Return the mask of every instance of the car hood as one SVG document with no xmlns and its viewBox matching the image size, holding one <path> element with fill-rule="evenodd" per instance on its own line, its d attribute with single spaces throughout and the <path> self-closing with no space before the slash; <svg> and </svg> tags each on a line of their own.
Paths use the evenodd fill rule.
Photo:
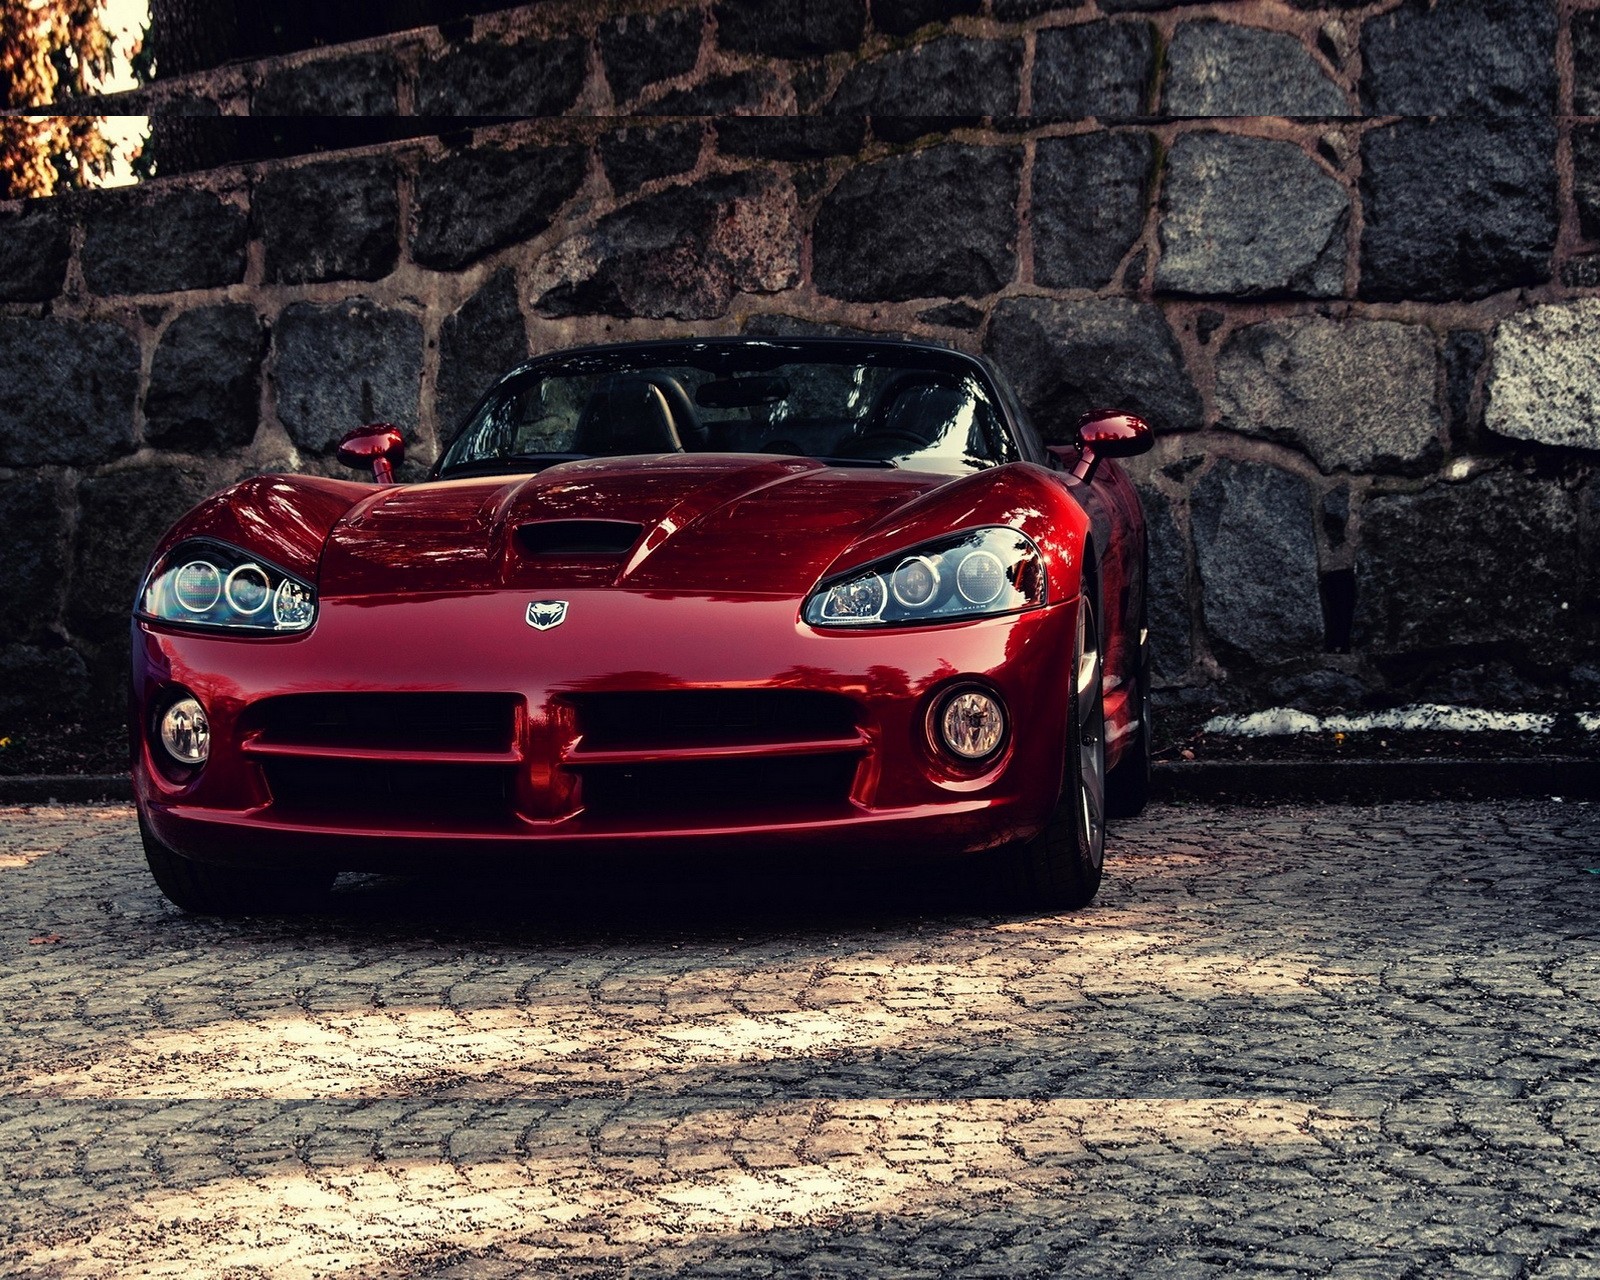
<svg viewBox="0 0 1600 1280">
<path fill-rule="evenodd" d="M 813 459 L 730 454 L 702 454 L 593 459 L 555 465 L 531 475 L 466 479 L 387 488 L 353 507 L 330 531 L 318 577 L 324 597 L 507 588 L 541 591 L 608 585 L 663 592 L 804 595 L 845 550 L 927 494 L 961 478 L 926 472 L 830 466 Z"/>
</svg>

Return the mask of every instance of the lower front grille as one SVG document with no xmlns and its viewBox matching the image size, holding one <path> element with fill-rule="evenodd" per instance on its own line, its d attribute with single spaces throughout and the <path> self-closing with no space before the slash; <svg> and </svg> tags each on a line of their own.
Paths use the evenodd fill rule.
<svg viewBox="0 0 1600 1280">
<path fill-rule="evenodd" d="M 660 748 L 815 741 L 850 737 L 856 730 L 853 702 L 835 694 L 808 690 L 757 688 L 571 694 L 585 749 Z"/>
<path fill-rule="evenodd" d="M 857 755 L 832 754 L 713 760 L 670 761 L 584 767 L 581 771 L 584 811 L 598 817 L 656 814 L 678 818 L 693 817 L 730 818 L 745 814 L 841 807 L 847 802 L 858 763 Z"/>
<path fill-rule="evenodd" d="M 274 758 L 263 762 L 264 773 L 275 805 L 295 811 L 377 821 L 397 817 L 413 820 L 435 819 L 470 823 L 501 820 L 510 816 L 515 783 L 515 767 L 359 760 Z"/>
<path fill-rule="evenodd" d="M 415 693 L 342 693 L 285 695 L 264 700 L 251 709 L 246 728 L 260 730 L 263 739 L 271 743 L 330 748 L 379 746 L 403 749 L 449 752 L 493 752 L 510 750 L 515 732 L 516 697 L 501 694 L 419 692 Z"/>
</svg>

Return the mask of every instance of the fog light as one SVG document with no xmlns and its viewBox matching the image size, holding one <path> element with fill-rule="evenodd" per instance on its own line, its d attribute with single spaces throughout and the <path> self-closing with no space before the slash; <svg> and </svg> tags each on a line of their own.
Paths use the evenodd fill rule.
<svg viewBox="0 0 1600 1280">
<path fill-rule="evenodd" d="M 1003 743 L 1006 731 L 1006 720 L 1004 710 L 996 698 L 981 689 L 967 688 L 952 694 L 943 704 L 938 717 L 938 725 L 943 745 L 951 752 L 965 761 L 977 761 L 993 755 Z"/>
<path fill-rule="evenodd" d="M 197 765 L 205 762 L 209 754 L 209 723 L 205 712 L 198 700 L 191 696 L 186 696 L 173 703 L 163 714 L 159 726 L 162 744 L 174 759 L 185 765 Z"/>
</svg>

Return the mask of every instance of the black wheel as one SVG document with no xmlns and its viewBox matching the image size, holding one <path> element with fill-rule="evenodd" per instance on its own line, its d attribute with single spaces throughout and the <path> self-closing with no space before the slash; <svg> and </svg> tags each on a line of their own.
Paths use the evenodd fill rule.
<svg viewBox="0 0 1600 1280">
<path fill-rule="evenodd" d="M 1004 886 L 1014 905 L 1024 909 L 1076 909 L 1092 902 L 1101 882 L 1104 857 L 1105 784 L 1103 673 L 1098 620 L 1090 593 L 1086 592 L 1080 609 L 1073 658 L 1073 689 L 1060 797 L 1043 830 L 1032 839 L 1001 851 Z"/>
<path fill-rule="evenodd" d="M 1151 793 L 1153 728 L 1150 663 L 1148 631 L 1142 607 L 1138 629 L 1139 649 L 1135 689 L 1137 719 L 1134 734 L 1121 761 L 1109 771 L 1106 780 L 1106 815 L 1112 818 L 1134 817 L 1143 812 Z"/>
<path fill-rule="evenodd" d="M 159 889 L 175 905 L 188 913 L 214 915 L 281 914 L 310 910 L 321 903 L 331 886 L 336 873 L 322 870 L 241 868 L 204 863 L 183 856 L 161 842 L 148 828 L 141 814 L 139 824 L 147 863 Z"/>
</svg>

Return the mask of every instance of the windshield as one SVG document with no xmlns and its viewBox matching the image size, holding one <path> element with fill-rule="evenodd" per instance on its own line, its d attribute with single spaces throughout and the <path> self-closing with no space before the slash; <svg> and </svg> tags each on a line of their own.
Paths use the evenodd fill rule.
<svg viewBox="0 0 1600 1280">
<path fill-rule="evenodd" d="M 510 376 L 483 402 L 440 461 L 441 477 L 530 469 L 573 458 L 685 452 L 761 453 L 822 458 L 841 465 L 892 466 L 960 472 L 1014 460 L 1017 454 L 986 382 L 968 362 L 945 353 L 841 343 L 837 349 L 761 343 L 706 343 L 583 353 Z"/>
</svg>

